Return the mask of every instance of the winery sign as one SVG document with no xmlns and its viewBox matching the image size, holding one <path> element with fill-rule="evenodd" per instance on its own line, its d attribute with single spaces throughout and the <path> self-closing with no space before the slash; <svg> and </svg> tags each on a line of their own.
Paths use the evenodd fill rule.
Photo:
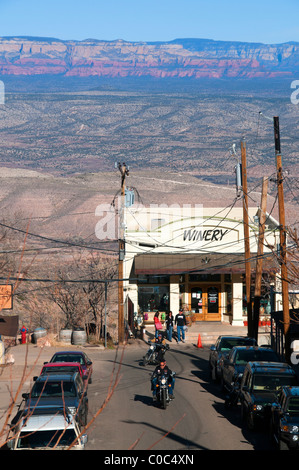
<svg viewBox="0 0 299 470">
<path fill-rule="evenodd" d="M 208 241 L 217 241 L 215 242 L 221 241 L 230 230 L 228 229 L 207 229 L 203 230 L 191 229 L 187 229 L 189 230 L 184 230 L 183 235 L 183 241 L 187 242 Z"/>
</svg>

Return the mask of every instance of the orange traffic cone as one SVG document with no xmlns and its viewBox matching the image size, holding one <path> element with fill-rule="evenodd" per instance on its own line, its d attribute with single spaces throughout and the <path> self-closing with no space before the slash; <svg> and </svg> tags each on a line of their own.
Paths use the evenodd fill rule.
<svg viewBox="0 0 299 470">
<path fill-rule="evenodd" d="M 201 340 L 201 337 L 199 333 L 198 338 L 197 347 L 199 348 L 203 348 Z"/>
</svg>

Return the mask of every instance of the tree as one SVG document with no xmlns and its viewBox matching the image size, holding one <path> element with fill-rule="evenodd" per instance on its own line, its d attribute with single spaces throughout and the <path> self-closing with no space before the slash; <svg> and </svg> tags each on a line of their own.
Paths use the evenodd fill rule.
<svg viewBox="0 0 299 470">
<path fill-rule="evenodd" d="M 96 330 L 95 332 L 97 339 L 104 336 L 104 322 L 103 322 L 105 306 L 105 284 L 109 285 L 116 273 L 116 266 L 111 265 L 111 261 L 104 258 L 96 252 L 90 252 L 86 256 L 82 252 L 72 257 L 72 261 L 57 271 L 55 284 L 49 291 L 49 297 L 60 309 L 63 314 L 65 321 L 65 328 L 86 327 L 89 323 L 94 323 Z"/>
</svg>

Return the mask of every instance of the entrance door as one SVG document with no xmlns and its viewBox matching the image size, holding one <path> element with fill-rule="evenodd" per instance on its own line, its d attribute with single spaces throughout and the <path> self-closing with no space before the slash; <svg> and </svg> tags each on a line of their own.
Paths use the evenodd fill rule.
<svg viewBox="0 0 299 470">
<path fill-rule="evenodd" d="M 202 314 L 203 312 L 203 289 L 200 287 L 192 287 L 191 290 L 191 311 L 194 313 Z"/>
<path fill-rule="evenodd" d="M 220 318 L 219 305 L 219 291 L 218 287 L 214 286 L 211 286 L 207 288 L 207 313 L 206 311 L 207 318 L 205 319 L 212 321 L 218 321 L 222 318 Z"/>
<path fill-rule="evenodd" d="M 203 285 L 199 286 L 195 286 L 191 287 L 191 310 L 197 321 L 221 321 L 220 302 L 220 291 L 221 293 L 220 285 L 206 286 Z"/>
</svg>

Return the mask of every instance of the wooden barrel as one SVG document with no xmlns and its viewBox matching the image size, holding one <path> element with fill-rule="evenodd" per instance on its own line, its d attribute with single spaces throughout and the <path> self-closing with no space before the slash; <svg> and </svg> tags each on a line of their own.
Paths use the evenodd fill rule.
<svg viewBox="0 0 299 470">
<path fill-rule="evenodd" d="M 61 330 L 60 329 L 59 340 L 59 341 L 67 344 L 71 344 L 72 336 L 72 329 L 68 329 L 66 328 Z"/>
<path fill-rule="evenodd" d="M 46 329 L 39 327 L 33 331 L 32 340 L 33 338 L 33 343 L 36 344 L 38 339 L 43 337 L 47 335 L 47 333 Z"/>
<path fill-rule="evenodd" d="M 75 328 L 72 334 L 72 344 L 75 345 L 82 345 L 86 344 L 87 339 L 87 335 L 85 329 L 81 328 Z"/>
</svg>

